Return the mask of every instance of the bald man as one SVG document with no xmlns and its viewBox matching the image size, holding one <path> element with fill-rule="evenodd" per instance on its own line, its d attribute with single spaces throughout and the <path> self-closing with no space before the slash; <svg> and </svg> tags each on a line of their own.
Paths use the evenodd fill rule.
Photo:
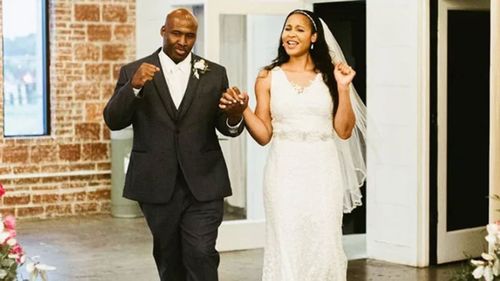
<svg viewBox="0 0 500 281">
<path fill-rule="evenodd" d="M 236 137 L 243 131 L 242 112 L 249 100 L 228 87 L 228 81 L 225 68 L 191 53 L 196 38 L 198 25 L 196 18 L 186 9 L 176 9 L 167 15 L 165 23 L 160 30 L 164 45 L 151 55 L 123 66 L 113 95 L 104 109 L 104 120 L 111 130 L 119 130 L 132 125 L 134 132 L 133 145 L 124 188 L 124 197 L 138 201 L 153 236 L 153 254 L 161 281 L 213 281 L 218 280 L 219 255 L 215 248 L 218 228 L 223 218 L 223 197 L 231 195 L 228 172 L 215 129 L 227 136 Z M 233 103 L 221 109 L 217 106 L 222 95 L 232 97 Z"/>
</svg>

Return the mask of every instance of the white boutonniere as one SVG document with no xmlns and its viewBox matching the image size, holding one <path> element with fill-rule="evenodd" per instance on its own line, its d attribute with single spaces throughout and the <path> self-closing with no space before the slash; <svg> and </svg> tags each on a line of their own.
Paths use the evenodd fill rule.
<svg viewBox="0 0 500 281">
<path fill-rule="evenodd" d="M 201 60 L 196 60 L 193 65 L 193 74 L 198 80 L 200 74 L 203 74 L 209 70 L 208 67 L 208 65 L 204 59 L 199 59 Z"/>
</svg>

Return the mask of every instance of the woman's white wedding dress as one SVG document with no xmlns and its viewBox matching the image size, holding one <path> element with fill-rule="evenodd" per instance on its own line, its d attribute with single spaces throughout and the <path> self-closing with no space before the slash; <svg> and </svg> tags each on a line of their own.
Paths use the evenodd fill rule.
<svg viewBox="0 0 500 281">
<path fill-rule="evenodd" d="M 266 242 L 264 258 L 263 281 L 346 281 L 347 260 L 342 245 L 342 226 L 344 191 L 338 145 L 341 141 L 334 131 L 332 121 L 333 103 L 329 91 L 320 74 L 306 87 L 300 90 L 289 81 L 285 73 L 279 66 L 271 70 L 271 106 L 273 137 L 265 170 L 264 183 L 264 196 L 266 220 Z"/>
</svg>

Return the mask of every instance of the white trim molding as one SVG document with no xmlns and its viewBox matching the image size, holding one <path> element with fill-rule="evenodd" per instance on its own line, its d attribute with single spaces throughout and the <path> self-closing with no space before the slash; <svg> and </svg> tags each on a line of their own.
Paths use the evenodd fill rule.
<svg viewBox="0 0 500 281">
<path fill-rule="evenodd" d="M 490 52 L 491 56 L 490 60 L 491 64 L 490 75 L 490 154 L 490 167 L 489 171 L 490 179 L 490 193 L 491 195 L 495 194 L 500 195 L 500 166 L 500 1 L 493 0 L 491 3 L 491 50 Z M 492 222 L 500 219 L 500 212 L 496 211 L 500 208 L 500 202 L 491 200 L 490 201 L 489 220 Z"/>
</svg>

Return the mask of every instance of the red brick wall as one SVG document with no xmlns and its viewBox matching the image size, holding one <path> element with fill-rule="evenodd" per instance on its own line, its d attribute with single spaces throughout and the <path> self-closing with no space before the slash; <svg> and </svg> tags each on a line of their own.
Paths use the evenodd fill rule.
<svg viewBox="0 0 500 281">
<path fill-rule="evenodd" d="M 51 128 L 50 135 L 42 137 L 3 138 L 3 78 L 0 71 L 0 162 L 0 179 L 7 191 L 0 203 L 0 213 L 11 213 L 19 217 L 38 217 L 42 218 L 59 216 L 110 213 L 110 134 L 102 119 L 102 110 L 113 91 L 119 67 L 135 58 L 135 0 L 49 0 L 50 48 L 50 96 Z"/>
</svg>

